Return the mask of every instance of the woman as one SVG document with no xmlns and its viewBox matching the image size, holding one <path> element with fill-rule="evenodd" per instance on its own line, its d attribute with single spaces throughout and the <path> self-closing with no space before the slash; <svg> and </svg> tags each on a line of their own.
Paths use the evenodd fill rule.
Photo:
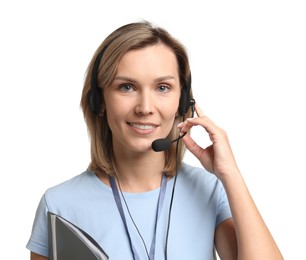
<svg viewBox="0 0 306 260">
<path fill-rule="evenodd" d="M 48 259 L 48 227 L 47 212 L 56 213 L 78 226 L 94 238 L 112 260 L 133 259 L 214 259 L 214 247 L 221 259 L 283 259 L 281 254 L 252 199 L 235 161 L 226 133 L 205 115 L 197 104 L 192 104 L 191 76 L 187 54 L 183 46 L 162 28 L 157 28 L 146 22 L 140 22 L 122 26 L 109 35 L 97 50 L 88 68 L 81 100 L 81 104 L 91 140 L 91 162 L 88 170 L 70 180 L 49 189 L 44 194 L 38 207 L 31 237 L 27 245 L 31 253 L 31 260 Z M 200 147 L 188 133 L 193 126 L 201 126 L 213 143 L 207 148 Z M 204 168 L 196 168 L 182 162 L 184 146 L 198 158 Z M 170 140 L 174 140 L 180 136 L 169 148 L 160 141 L 154 142 L 156 153 L 152 148 L 152 143 L 157 139 L 166 137 Z M 191 118 L 194 109 L 197 117 Z"/>
</svg>

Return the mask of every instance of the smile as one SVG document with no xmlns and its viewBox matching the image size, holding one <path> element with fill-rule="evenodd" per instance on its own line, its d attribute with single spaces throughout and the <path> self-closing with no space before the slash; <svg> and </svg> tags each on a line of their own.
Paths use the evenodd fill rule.
<svg viewBox="0 0 306 260">
<path fill-rule="evenodd" d="M 127 123 L 130 125 L 136 128 L 143 130 L 150 130 L 156 127 L 153 125 L 138 124 L 132 123 Z"/>
</svg>

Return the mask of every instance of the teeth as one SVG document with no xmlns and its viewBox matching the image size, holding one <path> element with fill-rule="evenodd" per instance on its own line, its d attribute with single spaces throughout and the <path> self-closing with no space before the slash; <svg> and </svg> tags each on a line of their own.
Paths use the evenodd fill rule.
<svg viewBox="0 0 306 260">
<path fill-rule="evenodd" d="M 154 128 L 154 126 L 150 125 L 145 125 L 135 124 L 131 123 L 130 125 L 132 125 L 134 127 L 138 128 L 142 130 L 149 130 Z"/>
</svg>

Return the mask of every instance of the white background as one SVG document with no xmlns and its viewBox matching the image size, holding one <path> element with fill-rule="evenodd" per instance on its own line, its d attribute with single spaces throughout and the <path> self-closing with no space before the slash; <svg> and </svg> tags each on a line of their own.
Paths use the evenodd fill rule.
<svg viewBox="0 0 306 260">
<path fill-rule="evenodd" d="M 85 170 L 89 162 L 89 147 L 86 127 L 79 106 L 84 75 L 88 64 L 96 48 L 109 33 L 123 24 L 145 19 L 165 28 L 185 44 L 189 52 L 193 78 L 193 87 L 196 100 L 206 114 L 227 131 L 239 165 L 254 199 L 283 254 L 286 259 L 305 259 L 305 206 L 306 190 L 304 185 L 306 133 L 305 117 L 306 57 L 306 9 L 303 1 L 262 0 L 256 1 L 199 1 L 195 4 L 190 1 L 84 1 L 32 1 L 1 1 L 0 8 L 1 44 L 0 53 L 0 118 L 1 122 L 0 147 L 1 179 L 0 183 L 1 227 L 1 259 L 29 259 L 29 253 L 25 246 L 29 237 L 36 208 L 40 198 L 46 189 Z M 195 129 L 192 135 L 205 145 L 207 139 L 201 129 Z M 199 164 L 187 153 L 186 161 L 193 164 Z"/>
</svg>

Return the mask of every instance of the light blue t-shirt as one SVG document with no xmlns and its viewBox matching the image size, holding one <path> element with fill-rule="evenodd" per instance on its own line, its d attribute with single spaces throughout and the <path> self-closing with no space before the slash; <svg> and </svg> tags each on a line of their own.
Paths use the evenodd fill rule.
<svg viewBox="0 0 306 260">
<path fill-rule="evenodd" d="M 111 260 L 132 260 L 133 258 L 127 236 L 111 188 L 107 186 L 91 171 L 87 170 L 81 174 L 67 181 L 47 190 L 41 199 L 36 213 L 31 236 L 27 245 L 28 249 L 40 255 L 48 256 L 48 237 L 47 212 L 50 211 L 59 215 L 81 228 L 96 240 L 108 255 Z M 167 252 L 168 259 L 213 260 L 214 237 L 215 227 L 224 220 L 230 218 L 231 214 L 226 195 L 221 182 L 213 175 L 203 169 L 183 164 L 178 174 L 171 216 Z M 149 252 L 152 241 L 159 193 L 160 189 L 143 193 L 124 193 L 129 210 L 142 236 Z M 164 251 L 168 221 L 169 208 L 174 178 L 168 181 L 163 205 L 157 226 L 155 259 L 160 260 L 164 259 Z M 132 222 L 124 203 L 122 202 L 126 219 L 132 240 L 140 259 L 148 259 L 143 243 Z"/>
</svg>

